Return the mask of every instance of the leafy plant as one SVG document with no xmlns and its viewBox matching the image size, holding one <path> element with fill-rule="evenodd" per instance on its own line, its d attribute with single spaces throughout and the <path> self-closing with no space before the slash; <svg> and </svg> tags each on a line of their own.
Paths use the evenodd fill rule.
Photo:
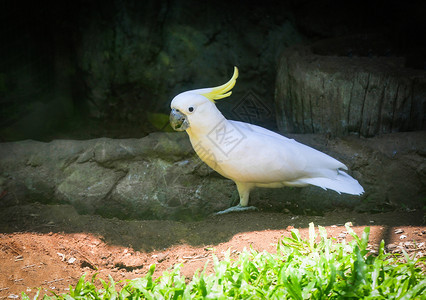
<svg viewBox="0 0 426 300">
<path fill-rule="evenodd" d="M 376 255 L 371 254 L 367 249 L 370 229 L 366 227 L 361 237 L 357 236 L 350 226 L 346 224 L 347 231 L 354 238 L 351 242 L 335 243 L 327 235 L 325 228 L 319 226 L 319 239 L 312 222 L 309 228 L 309 240 L 303 240 L 297 229 L 292 230 L 290 238 L 284 237 L 278 244 L 276 253 L 259 252 L 252 249 L 244 250 L 236 260 L 232 259 L 229 250 L 225 253 L 224 259 L 220 260 L 213 255 L 214 273 L 206 274 L 206 268 L 200 273 L 196 273 L 189 282 L 180 273 L 181 264 L 176 265 L 173 269 L 154 280 L 155 265 L 151 265 L 147 275 L 141 278 L 130 280 L 120 291 L 116 291 L 114 280 L 110 277 L 109 283 L 99 279 L 104 288 L 97 290 L 94 283 L 95 277 L 85 282 L 85 276 L 81 277 L 75 288 L 71 287 L 68 294 L 46 296 L 42 299 L 343 299 L 426 299 L 423 295 L 426 291 L 426 280 L 423 272 L 419 265 L 424 264 L 424 257 L 416 260 L 410 258 L 407 253 L 403 253 L 405 261 L 401 263 L 401 256 L 385 253 L 383 240 Z M 24 293 L 22 299 L 30 299 Z"/>
</svg>

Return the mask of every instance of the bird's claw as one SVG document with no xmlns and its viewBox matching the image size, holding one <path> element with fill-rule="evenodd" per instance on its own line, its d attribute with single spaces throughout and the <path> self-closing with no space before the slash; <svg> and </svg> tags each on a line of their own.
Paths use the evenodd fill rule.
<svg viewBox="0 0 426 300">
<path fill-rule="evenodd" d="M 237 212 L 254 211 L 259 209 L 253 206 L 244 206 L 238 205 L 229 208 L 222 211 L 220 211 L 213 214 L 216 215 L 221 215 L 229 213 Z"/>
</svg>

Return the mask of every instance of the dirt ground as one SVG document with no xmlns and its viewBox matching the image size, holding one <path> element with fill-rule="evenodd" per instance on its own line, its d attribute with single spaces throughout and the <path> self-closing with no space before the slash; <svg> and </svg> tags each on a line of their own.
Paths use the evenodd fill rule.
<svg viewBox="0 0 426 300">
<path fill-rule="evenodd" d="M 144 276 L 152 263 L 157 265 L 156 272 L 157 276 L 177 263 L 184 263 L 181 273 L 190 278 L 196 270 L 203 269 L 207 261 L 211 261 L 212 254 L 222 257 L 224 251 L 230 248 L 234 256 L 243 249 L 251 247 L 257 250 L 274 252 L 281 236 L 289 236 L 292 228 L 298 228 L 303 236 L 307 237 L 309 223 L 325 226 L 329 235 L 339 241 L 350 238 L 344 226 L 344 222 L 351 222 L 356 233 L 361 234 L 365 226 L 371 226 L 370 245 L 373 250 L 384 238 L 389 252 L 400 252 L 403 248 L 411 255 L 419 257 L 426 255 L 426 227 L 424 223 L 424 212 L 420 211 L 407 212 L 399 211 L 375 214 L 358 214 L 353 212 L 341 211 L 330 212 L 323 216 L 300 216 L 262 211 L 213 216 L 201 221 L 187 223 L 171 221 L 126 221 L 115 219 L 105 219 L 98 216 L 80 215 L 70 205 L 47 205 L 36 204 L 16 207 L 3 208 L 0 212 L 0 299 L 18 299 L 23 291 L 31 296 L 36 293 L 39 286 L 42 290 L 42 294 L 51 292 L 60 293 L 67 292 L 70 284 L 74 286 L 82 274 L 87 274 L 87 279 L 97 272 L 99 278 L 107 279 L 109 274 L 117 281 Z M 207 264 L 207 271 L 211 271 L 211 264 Z"/>
</svg>

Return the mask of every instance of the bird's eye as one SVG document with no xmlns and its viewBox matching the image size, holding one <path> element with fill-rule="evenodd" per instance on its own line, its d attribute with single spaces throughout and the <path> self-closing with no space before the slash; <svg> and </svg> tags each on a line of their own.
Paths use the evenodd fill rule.
<svg viewBox="0 0 426 300">
<path fill-rule="evenodd" d="M 189 112 L 193 112 L 194 111 L 194 107 L 190 106 L 188 109 Z"/>
</svg>

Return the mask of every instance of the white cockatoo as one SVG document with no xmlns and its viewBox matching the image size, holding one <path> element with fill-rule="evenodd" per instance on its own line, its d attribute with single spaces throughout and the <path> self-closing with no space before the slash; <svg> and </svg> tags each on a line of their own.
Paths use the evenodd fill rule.
<svg viewBox="0 0 426 300">
<path fill-rule="evenodd" d="M 178 94 L 171 102 L 170 123 L 175 131 L 187 131 L 193 148 L 202 161 L 223 176 L 232 180 L 236 183 L 240 199 L 240 204 L 222 212 L 250 209 L 248 205 L 250 192 L 254 187 L 275 188 L 287 186 L 298 187 L 313 185 L 326 189 L 331 189 L 339 193 L 358 195 L 363 193 L 364 189 L 357 181 L 342 170 L 347 170 L 346 166 L 337 160 L 319 151 L 298 142 L 266 129 L 252 124 L 226 119 L 215 105 L 215 101 L 229 96 L 238 76 L 238 70 L 235 66 L 233 77 L 225 84 L 217 87 L 192 90 Z"/>
</svg>

